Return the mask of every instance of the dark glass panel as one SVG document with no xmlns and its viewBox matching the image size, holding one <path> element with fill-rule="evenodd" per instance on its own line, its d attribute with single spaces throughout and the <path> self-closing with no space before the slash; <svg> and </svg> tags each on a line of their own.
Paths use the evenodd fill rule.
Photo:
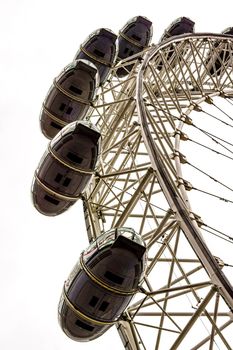
<svg viewBox="0 0 233 350">
<path fill-rule="evenodd" d="M 105 53 L 97 49 L 94 49 L 94 53 L 98 56 L 103 58 L 105 55 Z"/>
<path fill-rule="evenodd" d="M 56 199 L 55 198 L 50 196 L 46 194 L 44 197 L 44 199 L 52 204 L 57 205 L 58 205 L 60 201 Z"/>
<path fill-rule="evenodd" d="M 55 181 L 59 183 L 63 177 L 63 175 L 59 173 L 58 173 L 55 178 Z"/>
<path fill-rule="evenodd" d="M 62 126 L 58 124 L 53 121 L 49 124 L 52 126 L 52 127 L 58 130 L 61 130 L 62 128 Z"/>
<path fill-rule="evenodd" d="M 132 38 L 138 41 L 142 40 L 141 39 L 138 35 L 134 34 L 132 34 Z"/>
<path fill-rule="evenodd" d="M 59 314 L 59 320 L 61 327 L 67 336 L 74 340 L 79 341 L 89 341 L 94 339 L 102 335 L 110 326 L 111 325 L 101 326 L 97 325 L 83 319 L 80 317 L 79 319 L 77 316 L 64 302 L 63 305 Z"/>
<path fill-rule="evenodd" d="M 71 160 L 73 162 L 79 164 L 81 164 L 83 160 L 84 159 L 71 152 L 68 152 L 67 154 L 67 158 Z"/>
<path fill-rule="evenodd" d="M 107 279 L 117 284 L 120 284 L 120 286 L 123 282 L 124 280 L 125 279 L 109 271 L 106 271 L 104 275 Z"/>
<path fill-rule="evenodd" d="M 100 299 L 95 296 L 93 296 L 90 301 L 89 304 L 90 306 L 95 307 L 99 300 Z"/>
<path fill-rule="evenodd" d="M 66 177 L 63 183 L 63 186 L 68 187 L 71 181 L 71 178 L 67 177 L 67 179 Z"/>
<path fill-rule="evenodd" d="M 60 111 L 64 111 L 66 106 L 66 104 L 65 103 L 61 103 L 60 107 L 59 108 Z"/>
<path fill-rule="evenodd" d="M 107 307 L 108 309 L 109 303 L 105 301 L 103 301 L 100 306 L 99 309 L 99 310 L 104 312 L 105 310 L 106 312 Z"/>
<path fill-rule="evenodd" d="M 69 90 L 75 93 L 76 94 L 81 95 L 82 94 L 82 90 L 72 85 L 69 87 Z"/>
<path fill-rule="evenodd" d="M 76 325 L 84 329 L 90 331 L 88 332 L 92 332 L 94 329 L 94 327 L 84 322 L 79 319 L 77 319 L 75 323 Z"/>
<path fill-rule="evenodd" d="M 67 109 L 66 113 L 69 115 L 70 115 L 73 110 L 73 108 L 69 106 Z"/>
</svg>

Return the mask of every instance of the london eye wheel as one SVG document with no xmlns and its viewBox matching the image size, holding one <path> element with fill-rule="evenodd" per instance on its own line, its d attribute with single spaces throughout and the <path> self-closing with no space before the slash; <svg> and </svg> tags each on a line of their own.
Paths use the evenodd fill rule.
<svg viewBox="0 0 233 350">
<path fill-rule="evenodd" d="M 233 289 L 224 272 L 227 262 L 221 256 L 225 249 L 221 244 L 221 237 L 228 248 L 232 242 L 228 226 L 230 214 L 228 208 L 231 204 L 230 193 L 233 189 L 221 174 L 231 167 L 232 155 L 232 144 L 229 131 L 233 125 L 231 115 L 233 91 L 232 57 L 233 53 L 233 39 L 227 35 L 203 34 L 193 34 L 175 37 L 118 63 L 107 82 L 101 87 L 93 109 L 87 118 L 100 129 L 102 137 L 102 152 L 99 166 L 83 196 L 84 211 L 89 242 L 97 238 L 102 232 L 117 227 L 131 227 L 143 237 L 148 249 L 148 261 L 143 282 L 138 293 L 116 324 L 124 346 L 127 350 L 174 349 L 232 349 L 232 331 Z M 134 67 L 123 80 L 116 75 L 117 68 L 126 68 L 134 63 Z M 210 245 L 217 235 L 215 246 Z M 219 243 L 219 251 L 215 248 Z"/>
<path fill-rule="evenodd" d="M 69 328 L 76 333 L 76 340 L 90 340 L 100 335 L 103 329 L 115 324 L 125 349 L 130 350 L 193 349 L 232 349 L 233 295 L 232 279 L 228 271 L 232 257 L 230 250 L 233 239 L 231 232 L 232 181 L 231 168 L 233 145 L 231 139 L 233 96 L 233 40 L 230 34 L 193 34 L 193 21 L 184 21 L 192 27 L 188 34 L 168 37 L 157 45 L 147 47 L 151 22 L 139 15 L 134 22 L 146 28 L 145 45 L 138 44 L 141 39 L 134 33 L 130 39 L 123 30 L 119 36 L 135 48 L 124 47 L 119 53 L 118 63 L 114 65 L 116 35 L 109 30 L 101 29 L 93 34 L 80 48 L 73 62 L 55 80 L 43 105 L 41 123 L 43 133 L 52 140 L 34 177 L 33 192 L 34 203 L 38 210 L 47 216 L 60 214 L 78 199 L 82 199 L 87 235 L 91 246 L 81 256 L 80 260 L 64 285 L 59 310 L 63 330 Z M 119 276 L 108 270 L 100 279 L 91 269 L 88 258 L 94 254 L 98 264 L 102 258 L 113 254 L 108 249 L 111 238 L 116 243 L 113 247 L 128 249 L 125 259 L 128 252 L 134 258 L 147 254 L 147 259 L 141 259 L 140 264 L 135 264 L 132 273 L 138 281 L 144 276 L 136 288 L 126 291 L 123 287 L 123 281 L 132 278 L 127 275 Z M 108 316 L 114 308 L 114 294 L 121 304 L 128 305 L 117 317 L 101 318 L 100 313 Z M 99 296 L 92 295 L 86 300 L 87 291 L 79 289 L 88 283 Z M 95 97 L 96 71 L 99 70 L 101 84 Z M 108 53 L 107 59 L 104 50 L 107 45 Z M 78 116 L 81 121 L 71 123 Z M 135 297 L 128 303 L 128 295 Z M 76 303 L 77 294 L 82 295 Z M 103 296 L 108 295 L 108 301 L 104 300 Z M 125 272 L 123 264 L 119 269 Z M 74 144 L 78 152 L 74 153 Z M 102 38 L 97 46 L 98 38 Z"/>
</svg>

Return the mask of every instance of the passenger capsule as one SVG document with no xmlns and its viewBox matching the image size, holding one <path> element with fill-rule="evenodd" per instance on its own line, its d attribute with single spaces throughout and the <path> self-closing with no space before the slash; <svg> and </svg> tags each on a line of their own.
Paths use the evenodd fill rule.
<svg viewBox="0 0 233 350">
<path fill-rule="evenodd" d="M 117 322 L 132 298 L 138 290 L 143 277 L 146 263 L 146 248 L 141 236 L 136 233 L 133 229 L 125 228 L 115 228 L 99 236 L 83 253 L 65 283 L 64 286 L 58 309 L 59 320 L 61 327 L 67 336 L 77 341 L 87 341 L 92 340 L 100 336 L 110 327 Z"/>
<path fill-rule="evenodd" d="M 195 22 L 194 22 L 190 19 L 186 17 L 179 17 L 169 25 L 167 29 L 164 32 L 161 38 L 160 39 L 159 43 L 161 43 L 170 38 L 174 36 L 186 34 L 191 33 L 193 33 L 195 28 Z M 167 53 L 166 56 L 166 60 L 170 60 L 174 52 L 174 50 L 172 46 L 168 47 L 170 48 L 166 48 Z M 155 67 L 159 70 L 161 70 L 163 66 L 163 62 L 161 62 Z"/>
<path fill-rule="evenodd" d="M 213 53 L 212 52 L 209 58 L 208 56 L 207 64 L 210 63 L 210 67 L 209 69 L 210 73 L 212 76 L 215 75 L 219 76 L 221 72 L 222 64 L 222 62 L 225 62 L 225 66 L 227 61 L 229 62 L 230 53 L 229 50 L 224 49 L 224 47 L 227 45 L 223 44 L 223 48 L 221 51 L 221 44 L 220 42 L 216 42 L 214 46 L 217 48 L 219 47 L 220 51 L 219 53 L 218 51 L 218 57 L 214 57 Z M 222 34 L 226 34 L 232 36 L 233 36 L 233 27 L 229 27 L 222 32 Z"/>
<path fill-rule="evenodd" d="M 78 199 L 88 183 L 95 169 L 100 151 L 100 134 L 95 127 L 84 121 L 79 121 L 71 123 L 62 129 L 50 143 L 48 149 L 42 158 L 33 180 L 32 191 L 33 202 L 36 209 L 44 215 L 53 216 L 57 215 L 63 212 L 74 203 Z"/>
<path fill-rule="evenodd" d="M 96 88 L 98 84 L 98 74 L 97 69 L 93 64 L 86 60 L 76 60 L 68 65 L 54 81 L 44 101 L 40 117 L 40 123 L 43 134 L 50 139 L 54 137 L 64 126 L 76 120 L 82 119 L 86 114 L 89 108 L 90 104 L 94 100 Z"/>
<path fill-rule="evenodd" d="M 98 70 L 100 78 L 100 83 L 103 83 L 106 79 L 115 60 L 116 56 L 116 41 L 117 37 L 112 31 L 102 28 L 101 28 L 90 35 L 87 39 L 81 46 L 79 50 L 75 55 L 75 59 L 86 59 L 94 63 Z"/>
<path fill-rule="evenodd" d="M 141 16 L 137 16 L 128 21 L 124 27 L 120 30 L 118 40 L 118 44 L 119 48 L 117 60 L 119 61 L 129 57 L 140 52 L 145 48 L 149 46 L 153 33 L 152 22 L 146 18 Z M 130 65 L 126 65 L 117 69 L 116 73 L 118 77 L 124 77 L 132 70 L 133 66 L 131 63 Z"/>
</svg>

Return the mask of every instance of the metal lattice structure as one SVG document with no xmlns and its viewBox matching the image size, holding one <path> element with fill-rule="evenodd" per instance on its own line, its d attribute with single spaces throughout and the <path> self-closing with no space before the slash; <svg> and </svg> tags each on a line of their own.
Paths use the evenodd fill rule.
<svg viewBox="0 0 233 350">
<path fill-rule="evenodd" d="M 203 238 L 205 234 L 201 231 L 206 224 L 199 217 L 200 213 L 193 212 L 187 191 L 191 189 L 188 180 L 183 178 L 182 167 L 188 160 L 182 153 L 181 146 L 188 138 L 183 129 L 188 126 L 193 127 L 192 112 L 202 112 L 202 106 L 206 104 L 211 105 L 216 96 L 225 100 L 233 97 L 233 41 L 229 35 L 197 34 L 176 37 L 146 50 L 141 54 L 119 63 L 115 70 L 120 66 L 135 63 L 134 68 L 126 78 L 118 79 L 113 70 L 109 80 L 100 88 L 98 97 L 88 119 L 98 127 L 102 135 L 102 152 L 98 169 L 83 197 L 84 211 L 89 241 L 93 240 L 103 232 L 114 227 L 132 227 L 144 237 L 148 250 L 148 262 L 144 282 L 139 292 L 116 326 L 120 334 L 124 347 L 129 350 L 173 349 L 231 349 L 232 329 L 233 289 L 222 269 L 224 262 L 220 259 L 213 256 Z"/>
</svg>

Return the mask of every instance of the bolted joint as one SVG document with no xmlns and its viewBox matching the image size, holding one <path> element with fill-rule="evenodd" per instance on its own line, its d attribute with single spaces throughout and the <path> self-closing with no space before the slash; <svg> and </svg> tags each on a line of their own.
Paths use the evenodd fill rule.
<svg viewBox="0 0 233 350">
<path fill-rule="evenodd" d="M 100 220 L 104 223 L 106 223 L 106 219 L 103 213 L 100 209 L 96 209 L 97 216 L 99 220 Z"/>
<path fill-rule="evenodd" d="M 178 157 L 181 164 L 185 164 L 187 163 L 187 159 L 186 156 L 179 152 L 180 151 L 175 150 L 170 157 L 172 159 L 176 159 L 174 158 Z"/>
<path fill-rule="evenodd" d="M 186 115 L 184 114 L 182 114 L 180 118 L 182 122 L 183 121 L 185 124 L 189 125 L 193 125 L 192 119 Z"/>
<path fill-rule="evenodd" d="M 206 96 L 205 98 L 205 102 L 209 104 L 213 104 L 213 100 L 210 96 Z"/>
<path fill-rule="evenodd" d="M 187 134 L 178 129 L 176 129 L 173 135 L 175 137 L 177 135 L 179 135 L 181 140 L 184 141 L 190 140 L 189 139 L 189 138 Z"/>
<path fill-rule="evenodd" d="M 218 257 L 214 256 L 214 258 L 218 264 L 221 269 L 222 269 L 225 265 L 222 259 Z"/>
<path fill-rule="evenodd" d="M 182 185 L 185 187 L 185 190 L 190 191 L 194 188 L 193 187 L 192 185 L 189 181 L 182 179 L 184 178 L 178 178 L 177 184 L 178 182 L 178 187 Z"/>
<path fill-rule="evenodd" d="M 200 216 L 192 212 L 190 212 L 190 216 L 191 220 L 196 221 L 196 222 L 199 228 L 200 227 L 204 225 L 204 223 Z"/>
<path fill-rule="evenodd" d="M 193 102 L 190 104 L 192 105 L 194 110 L 198 112 L 201 112 L 202 110 L 201 106 L 200 106 L 197 104 Z"/>
</svg>

